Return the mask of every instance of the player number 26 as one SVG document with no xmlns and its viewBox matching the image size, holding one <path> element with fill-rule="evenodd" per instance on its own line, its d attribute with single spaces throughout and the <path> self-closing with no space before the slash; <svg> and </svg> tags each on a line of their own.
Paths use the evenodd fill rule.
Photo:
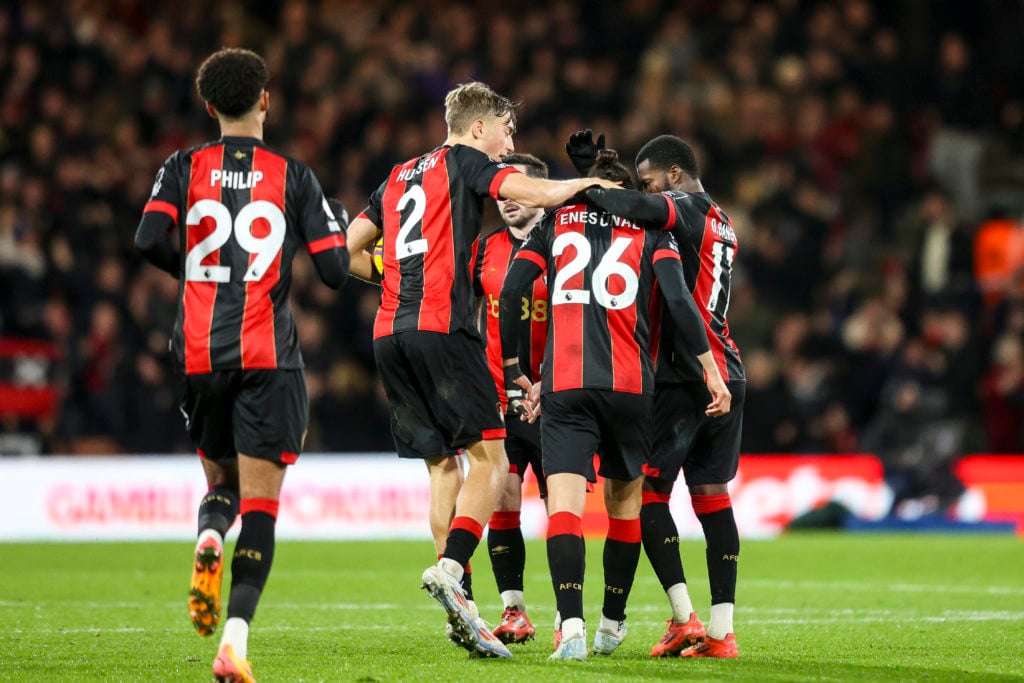
<svg viewBox="0 0 1024 683">
<path fill-rule="evenodd" d="M 628 238 L 616 238 L 593 271 L 591 287 L 596 302 L 607 309 L 616 310 L 628 307 L 635 301 L 638 291 L 639 280 L 636 272 L 630 266 L 618 260 L 633 241 Z M 590 242 L 580 233 L 563 233 L 556 238 L 552 247 L 552 254 L 557 257 L 562 254 L 568 246 L 572 246 L 577 254 L 557 273 L 550 298 L 552 306 L 562 304 L 589 304 L 591 292 L 584 289 L 577 290 L 565 288 L 566 283 L 577 274 L 583 272 L 592 259 L 592 248 Z M 618 294 L 610 294 L 608 287 L 609 280 L 614 274 L 624 282 L 624 290 Z"/>
<path fill-rule="evenodd" d="M 212 199 L 202 199 L 192 206 L 187 215 L 186 223 L 188 229 L 197 228 L 204 217 L 214 220 L 214 231 L 194 246 L 186 255 L 185 276 L 188 281 L 213 282 L 230 282 L 231 270 L 230 266 L 214 265 L 202 265 L 202 261 L 209 255 L 223 247 L 234 235 L 240 247 L 257 257 L 248 265 L 243 281 L 257 281 L 262 278 L 280 251 L 284 241 L 287 227 L 285 216 L 278 206 L 268 201 L 258 200 L 245 205 L 233 220 L 229 210 L 223 203 Z M 256 219 L 263 219 L 269 226 L 269 234 L 263 237 L 253 236 L 252 228 Z"/>
</svg>

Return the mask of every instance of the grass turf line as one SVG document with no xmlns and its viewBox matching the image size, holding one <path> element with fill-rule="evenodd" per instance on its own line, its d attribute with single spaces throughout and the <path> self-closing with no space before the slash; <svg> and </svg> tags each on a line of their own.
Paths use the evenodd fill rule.
<svg viewBox="0 0 1024 683">
<path fill-rule="evenodd" d="M 443 610 L 418 587 L 421 570 L 433 561 L 430 542 L 282 542 L 251 632 L 250 655 L 258 681 L 509 681 L 655 681 L 683 678 L 747 681 L 1024 680 L 1024 542 L 1007 536 L 793 534 L 773 541 L 746 541 L 742 544 L 736 627 L 741 659 L 732 661 L 652 659 L 647 655 L 669 616 L 667 601 L 644 556 L 628 607 L 629 638 L 612 657 L 592 655 L 587 663 L 549 662 L 554 602 L 542 542 L 528 543 L 525 593 L 528 611 L 538 631 L 536 641 L 512 648 L 514 660 L 468 660 L 465 651 L 445 641 Z M 0 681 L 68 680 L 73 681 L 208 680 L 219 634 L 204 640 L 193 632 L 186 608 L 191 542 L 113 544 L 4 544 L 0 558 Z M 709 603 L 703 543 L 684 540 L 682 550 L 692 597 L 700 615 L 707 620 Z M 495 623 L 501 608 L 484 548 L 474 558 L 474 591 L 484 617 Z M 601 540 L 590 539 L 585 598 L 591 642 L 599 617 L 601 590 Z"/>
</svg>

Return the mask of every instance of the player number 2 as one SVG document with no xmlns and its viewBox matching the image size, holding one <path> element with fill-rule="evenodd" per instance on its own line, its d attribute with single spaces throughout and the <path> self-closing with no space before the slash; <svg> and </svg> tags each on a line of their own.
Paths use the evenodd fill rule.
<svg viewBox="0 0 1024 683">
<path fill-rule="evenodd" d="M 426 206 L 426 196 L 422 187 L 417 185 L 411 185 L 398 201 L 396 209 L 400 212 L 404 211 L 407 205 L 412 203 L 412 209 L 401 224 L 396 243 L 396 256 L 398 260 L 428 252 L 428 241 L 424 238 L 409 240 L 409 233 L 418 225 L 422 226 L 422 220 Z"/>
<path fill-rule="evenodd" d="M 629 238 L 621 237 L 616 239 L 593 271 L 591 287 L 595 301 L 602 306 L 612 310 L 623 309 L 633 304 L 637 296 L 639 283 L 637 274 L 630 266 L 618 260 L 633 241 Z M 576 252 L 575 257 L 563 268 L 557 274 L 551 296 L 551 305 L 571 303 L 586 304 L 590 303 L 591 291 L 565 289 L 566 282 L 585 269 L 592 259 L 592 248 L 590 242 L 580 233 L 563 233 L 556 238 L 553 244 L 552 253 L 556 257 L 562 254 L 567 247 L 572 246 Z M 618 294 L 609 293 L 608 284 L 612 275 L 617 275 L 624 283 L 624 290 Z"/>
<path fill-rule="evenodd" d="M 245 205 L 233 220 L 228 208 L 218 200 L 204 199 L 195 203 L 188 212 L 186 222 L 188 229 L 197 228 L 205 217 L 214 220 L 214 231 L 195 245 L 186 255 L 185 276 L 188 281 L 224 283 L 230 281 L 231 267 L 221 265 L 203 265 L 201 261 L 227 244 L 233 233 L 240 247 L 256 257 L 247 268 L 243 281 L 260 281 L 281 250 L 287 229 L 285 216 L 278 206 L 268 201 L 258 200 Z M 252 232 L 252 226 L 257 219 L 264 219 L 269 226 L 269 233 L 263 237 L 255 237 Z"/>
</svg>

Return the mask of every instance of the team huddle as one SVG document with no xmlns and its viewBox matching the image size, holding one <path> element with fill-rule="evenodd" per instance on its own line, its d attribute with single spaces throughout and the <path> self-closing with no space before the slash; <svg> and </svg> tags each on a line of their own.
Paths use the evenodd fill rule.
<svg viewBox="0 0 1024 683">
<path fill-rule="evenodd" d="M 535 638 L 524 596 L 525 545 L 520 525 L 523 476 L 532 467 L 548 512 L 547 557 L 557 607 L 552 660 L 587 660 L 588 653 L 611 655 L 627 636 L 626 607 L 643 548 L 672 607 L 666 633 L 651 649 L 651 656 L 737 657 L 733 623 L 739 540 L 727 487 L 737 470 L 745 382 L 742 363 L 725 322 L 736 241 L 730 219 L 703 189 L 693 150 L 681 139 L 663 134 L 644 145 L 636 157 L 635 175 L 588 130 L 571 135 L 565 149 L 581 177 L 552 181 L 543 160 L 514 151 L 515 106 L 481 82 L 466 83 L 449 92 L 444 103 L 448 137 L 440 147 L 396 165 L 352 222 L 339 202 L 325 198 L 314 173 L 302 163 L 275 153 L 262 142 L 269 76 L 262 58 L 247 50 L 225 49 L 209 57 L 199 69 L 196 85 L 209 113 L 220 121 L 221 139 L 173 154 L 159 172 L 135 239 L 147 259 L 180 280 L 178 314 L 170 346 L 185 377 L 183 412 L 211 488 L 200 504 L 189 605 L 194 627 L 204 636 L 219 628 L 225 533 L 240 513 L 241 528 L 232 559 L 227 615 L 212 673 L 218 681 L 253 681 L 247 632 L 272 564 L 278 501 L 286 467 L 298 459 L 309 413 L 301 357 L 287 300 L 292 257 L 304 245 L 326 285 L 339 289 L 350 275 L 382 285 L 373 332 L 375 358 L 390 407 L 392 431 L 398 456 L 425 461 L 431 483 L 430 524 L 438 560 L 422 572 L 422 586 L 445 609 L 447 638 L 479 657 L 513 657 L 508 646 Z M 705 536 L 712 611 L 706 628 L 695 612 L 688 591 L 668 501 L 681 471 Z M 607 521 L 601 618 L 589 647 L 583 615 L 584 550 L 581 516 L 597 473 L 602 477 Z M 474 600 L 470 560 L 486 528 L 491 563 L 504 609 L 494 628 L 482 618 Z M 481 236 L 484 201 L 495 199 L 505 227 Z M 178 249 L 168 235 L 177 226 Z"/>
</svg>

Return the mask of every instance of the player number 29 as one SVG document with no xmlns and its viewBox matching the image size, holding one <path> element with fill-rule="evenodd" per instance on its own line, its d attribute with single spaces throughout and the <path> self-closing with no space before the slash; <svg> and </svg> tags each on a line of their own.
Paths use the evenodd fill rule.
<svg viewBox="0 0 1024 683">
<path fill-rule="evenodd" d="M 625 236 L 615 239 L 593 272 L 591 287 L 595 301 L 607 309 L 615 310 L 625 308 L 633 304 L 637 296 L 639 283 L 637 274 L 630 266 L 618 260 L 633 241 Z M 592 259 L 592 248 L 590 242 L 580 233 L 563 233 L 554 240 L 552 252 L 555 257 L 559 256 L 571 245 L 576 251 L 575 257 L 558 272 L 550 298 L 553 305 L 572 303 L 579 304 L 589 304 L 591 291 L 583 289 L 577 290 L 564 288 L 567 281 L 585 269 Z M 616 274 L 624 283 L 624 290 L 618 294 L 611 294 L 608 289 L 609 279 Z"/>
<path fill-rule="evenodd" d="M 214 231 L 194 246 L 186 255 L 185 276 L 188 281 L 225 283 L 230 281 L 231 267 L 221 265 L 201 265 L 205 258 L 225 245 L 233 234 L 240 247 L 256 257 L 247 268 L 243 281 L 259 281 L 276 258 L 283 245 L 287 228 L 285 216 L 278 206 L 268 201 L 258 200 L 245 205 L 233 220 L 229 210 L 223 203 L 212 199 L 204 199 L 195 203 L 188 212 L 186 221 L 187 229 L 197 228 L 204 218 L 211 218 L 214 222 Z M 263 237 L 255 237 L 252 232 L 252 226 L 257 219 L 264 219 L 269 226 L 269 234 Z"/>
</svg>

